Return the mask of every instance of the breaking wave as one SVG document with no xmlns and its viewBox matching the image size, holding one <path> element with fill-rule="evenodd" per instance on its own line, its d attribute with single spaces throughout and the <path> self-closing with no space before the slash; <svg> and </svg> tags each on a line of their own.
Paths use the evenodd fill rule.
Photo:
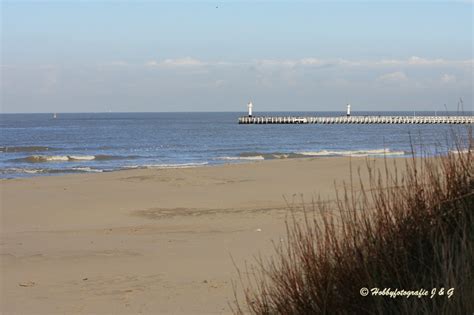
<svg viewBox="0 0 474 315">
<path fill-rule="evenodd" d="M 36 163 L 57 162 L 88 161 L 96 160 L 97 161 L 115 160 L 124 159 L 132 159 L 137 157 L 135 156 L 124 156 L 102 155 L 34 155 L 26 157 L 15 159 L 11 161 L 19 162 Z"/>
<path fill-rule="evenodd" d="M 265 159 L 263 155 L 258 155 L 256 156 L 245 156 L 227 157 L 219 157 L 216 159 L 221 160 L 263 160 Z"/>
<path fill-rule="evenodd" d="M 449 152 L 453 154 L 466 154 L 474 151 L 471 149 L 454 149 L 449 151 Z"/>
<path fill-rule="evenodd" d="M 392 151 L 388 149 L 375 149 L 373 150 L 356 150 L 336 151 L 332 151 L 324 150 L 318 151 L 300 152 L 298 153 L 307 156 L 352 156 L 356 157 L 373 156 L 397 156 L 407 154 L 403 151 Z"/>
<path fill-rule="evenodd" d="M 272 153 L 250 152 L 246 152 L 242 153 L 237 156 L 227 156 L 215 158 L 218 160 L 261 160 L 284 159 L 312 157 L 333 156 L 351 156 L 355 157 L 374 156 L 401 156 L 407 154 L 403 151 L 391 151 L 388 149 L 375 149 L 373 150 L 346 150 L 336 151 L 330 150 L 310 151 L 296 152 L 284 153 L 276 152 Z"/>
<path fill-rule="evenodd" d="M 100 173 L 106 171 L 104 170 L 91 168 L 89 167 L 73 167 L 75 168 L 57 169 L 53 169 L 31 168 L 12 168 L 0 169 L 0 174 L 4 175 L 13 174 L 28 174 L 32 175 L 37 174 L 50 174 L 83 173 Z"/>
<path fill-rule="evenodd" d="M 14 167 L 10 168 L 0 169 L 0 175 L 5 178 L 9 178 L 9 175 L 13 175 L 13 177 L 23 174 L 26 176 L 41 175 L 66 174 L 83 173 L 98 173 L 114 171 L 136 169 L 167 169 L 188 168 L 202 166 L 209 164 L 206 162 L 202 163 L 193 163 L 171 164 L 160 164 L 138 165 L 134 165 L 121 167 L 110 169 L 103 169 L 88 167 L 53 168 L 16 168 Z"/>
<path fill-rule="evenodd" d="M 122 168 L 124 169 L 160 169 L 181 168 L 188 168 L 197 167 L 201 166 L 208 165 L 208 162 L 202 162 L 200 163 L 191 163 L 171 164 L 154 164 L 136 165 L 126 166 Z"/>
</svg>

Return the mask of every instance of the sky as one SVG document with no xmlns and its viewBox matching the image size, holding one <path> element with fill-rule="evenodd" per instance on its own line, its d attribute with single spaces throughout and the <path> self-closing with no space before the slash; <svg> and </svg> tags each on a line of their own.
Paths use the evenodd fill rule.
<svg viewBox="0 0 474 315">
<path fill-rule="evenodd" d="M 245 111 L 247 102 L 254 102 L 254 111 L 344 111 L 347 103 L 352 104 L 352 110 L 456 110 L 460 97 L 466 110 L 473 110 L 473 47 L 474 9 L 472 1 L 243 1 L 90 1 L 69 0 L 45 1 L 1 1 L 1 112 L 17 112 L 108 112 L 213 111 Z"/>
</svg>

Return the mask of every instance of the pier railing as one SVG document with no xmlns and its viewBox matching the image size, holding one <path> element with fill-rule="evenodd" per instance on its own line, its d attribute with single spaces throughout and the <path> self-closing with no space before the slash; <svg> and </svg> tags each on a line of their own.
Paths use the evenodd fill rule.
<svg viewBox="0 0 474 315">
<path fill-rule="evenodd" d="M 239 124 L 474 124 L 474 116 L 341 116 L 337 117 L 303 116 L 255 116 L 251 117 L 243 116 L 238 119 Z"/>
</svg>

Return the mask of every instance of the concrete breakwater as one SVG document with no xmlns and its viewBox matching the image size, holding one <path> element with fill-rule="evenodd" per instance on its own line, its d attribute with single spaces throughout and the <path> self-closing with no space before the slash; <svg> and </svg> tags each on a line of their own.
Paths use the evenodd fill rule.
<svg viewBox="0 0 474 315">
<path fill-rule="evenodd" d="M 309 116 L 243 116 L 238 119 L 238 124 L 474 124 L 474 116 L 335 116 L 331 117 Z"/>
</svg>

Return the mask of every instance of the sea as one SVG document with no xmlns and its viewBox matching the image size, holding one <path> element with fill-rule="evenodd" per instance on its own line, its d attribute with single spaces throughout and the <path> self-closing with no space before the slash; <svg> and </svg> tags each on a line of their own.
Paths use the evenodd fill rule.
<svg viewBox="0 0 474 315">
<path fill-rule="evenodd" d="M 264 160 L 300 158 L 307 157 L 321 158 L 333 156 L 402 157 L 411 155 L 414 149 L 416 155 L 424 154 L 433 155 L 454 149 L 452 133 L 465 137 L 469 133 L 465 125 L 349 124 L 323 125 L 319 124 L 287 125 L 238 125 L 238 118 L 243 113 L 231 112 L 201 112 L 155 113 L 58 113 L 54 119 L 53 114 L 0 114 L 0 178 L 11 178 L 56 175 L 75 173 L 96 173 L 130 169 L 151 168 L 155 169 L 191 167 L 232 163 L 245 163 Z M 340 116 L 342 112 L 270 112 L 257 115 L 290 116 Z M 352 115 L 413 115 L 413 112 L 359 112 Z M 435 112 L 416 112 L 417 116 L 427 115 L 432 116 Z M 459 113 L 441 113 L 437 115 L 459 115 Z M 473 115 L 469 112 L 462 115 Z"/>
</svg>

